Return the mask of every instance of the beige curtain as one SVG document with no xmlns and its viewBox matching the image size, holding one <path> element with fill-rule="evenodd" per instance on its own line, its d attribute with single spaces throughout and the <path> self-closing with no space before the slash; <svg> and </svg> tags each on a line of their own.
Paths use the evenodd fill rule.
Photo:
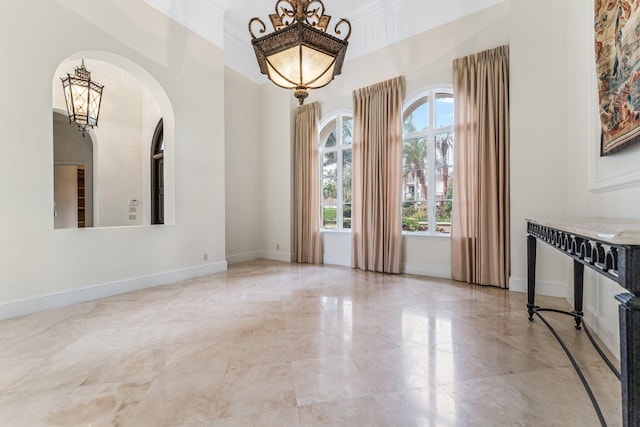
<svg viewBox="0 0 640 427">
<path fill-rule="evenodd" d="M 318 127 L 319 107 L 318 103 L 313 103 L 297 108 L 295 124 L 294 159 L 294 246 L 295 260 L 300 263 L 322 264 L 322 257 L 319 218 L 319 171 L 318 148 Z"/>
<path fill-rule="evenodd" d="M 402 269 L 402 226 L 401 222 L 402 156 L 402 102 L 405 82 L 399 77 L 375 85 L 354 91 L 353 180 L 352 227 L 352 267 L 364 270 L 392 273 L 400 273 Z"/>
<path fill-rule="evenodd" d="M 508 45 L 454 60 L 455 139 L 454 168 L 455 194 L 453 204 L 452 231 L 451 235 L 452 277 L 456 280 L 472 283 L 507 288 L 510 271 L 509 184 L 509 58 Z"/>
</svg>

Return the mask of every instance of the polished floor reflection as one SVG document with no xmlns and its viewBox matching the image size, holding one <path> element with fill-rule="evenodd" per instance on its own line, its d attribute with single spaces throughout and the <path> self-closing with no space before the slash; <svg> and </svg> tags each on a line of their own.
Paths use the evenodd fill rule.
<svg viewBox="0 0 640 427">
<path fill-rule="evenodd" d="M 260 260 L 231 266 L 228 272 L 0 322 L 0 426 L 399 426 L 599 426 L 598 419 L 568 359 L 541 321 L 528 322 L 525 310 L 525 295 L 424 277 L 385 275 L 329 266 L 309 266 Z M 592 383 L 609 426 L 621 426 L 620 386 L 580 331 L 574 330 L 571 319 L 552 314 L 548 316 L 567 342 Z M 563 299 L 541 297 L 543 305 L 569 308 Z"/>
</svg>

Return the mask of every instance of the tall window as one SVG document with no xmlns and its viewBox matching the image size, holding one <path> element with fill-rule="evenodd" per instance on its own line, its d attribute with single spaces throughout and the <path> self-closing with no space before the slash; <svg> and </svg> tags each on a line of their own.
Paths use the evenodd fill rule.
<svg viewBox="0 0 640 427">
<path fill-rule="evenodd" d="M 160 119 L 153 136 L 151 147 L 151 224 L 164 224 L 164 157 L 163 120 Z"/>
<path fill-rule="evenodd" d="M 409 100 L 405 105 L 403 131 L 403 187 L 402 220 L 403 230 L 411 232 L 426 232 L 433 234 L 450 232 L 453 189 L 453 158 L 454 136 L 453 116 L 454 110 L 452 89 L 432 89 Z"/>
<path fill-rule="evenodd" d="M 339 113 L 325 118 L 320 124 L 319 151 L 321 177 L 320 181 L 321 189 L 321 227 L 325 229 L 351 229 L 352 176 L 352 140 L 353 118 L 351 114 Z"/>
</svg>

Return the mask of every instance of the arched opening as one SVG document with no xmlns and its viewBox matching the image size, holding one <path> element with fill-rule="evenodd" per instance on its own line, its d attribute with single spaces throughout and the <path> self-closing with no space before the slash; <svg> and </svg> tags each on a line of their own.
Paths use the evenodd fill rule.
<svg viewBox="0 0 640 427">
<path fill-rule="evenodd" d="M 93 148 L 93 160 L 90 189 L 92 198 L 91 213 L 85 212 L 85 227 L 121 226 L 159 224 L 173 224 L 174 218 L 174 125 L 173 112 L 167 96 L 155 79 L 139 66 L 122 57 L 104 52 L 82 52 L 61 63 L 53 76 L 52 89 L 54 111 L 66 112 L 65 101 L 61 80 L 84 60 L 87 69 L 91 71 L 92 79 L 104 86 L 98 126 L 89 130 L 83 142 L 91 141 Z M 65 118 L 67 126 L 83 139 L 76 125 L 69 125 L 69 119 Z M 149 152 L 156 157 L 155 162 L 149 162 Z M 54 188 L 57 180 L 54 175 Z"/>
</svg>

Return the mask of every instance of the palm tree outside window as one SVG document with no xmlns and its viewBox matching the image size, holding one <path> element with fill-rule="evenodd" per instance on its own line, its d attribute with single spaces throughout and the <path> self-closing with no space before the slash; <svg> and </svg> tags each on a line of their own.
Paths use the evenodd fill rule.
<svg viewBox="0 0 640 427">
<path fill-rule="evenodd" d="M 321 229 L 351 230 L 352 177 L 352 140 L 353 120 L 352 113 L 337 113 L 328 116 L 321 121 L 319 127 L 319 135 L 320 181 L 321 188 L 320 193 L 321 201 L 320 205 Z"/>
<path fill-rule="evenodd" d="M 403 181 L 402 222 L 403 230 L 407 232 L 421 232 L 429 234 L 437 234 L 450 233 L 453 192 L 453 160 L 454 138 L 453 117 L 454 107 L 452 90 L 448 88 L 429 89 L 410 99 L 405 103 L 403 119 Z"/>
</svg>

